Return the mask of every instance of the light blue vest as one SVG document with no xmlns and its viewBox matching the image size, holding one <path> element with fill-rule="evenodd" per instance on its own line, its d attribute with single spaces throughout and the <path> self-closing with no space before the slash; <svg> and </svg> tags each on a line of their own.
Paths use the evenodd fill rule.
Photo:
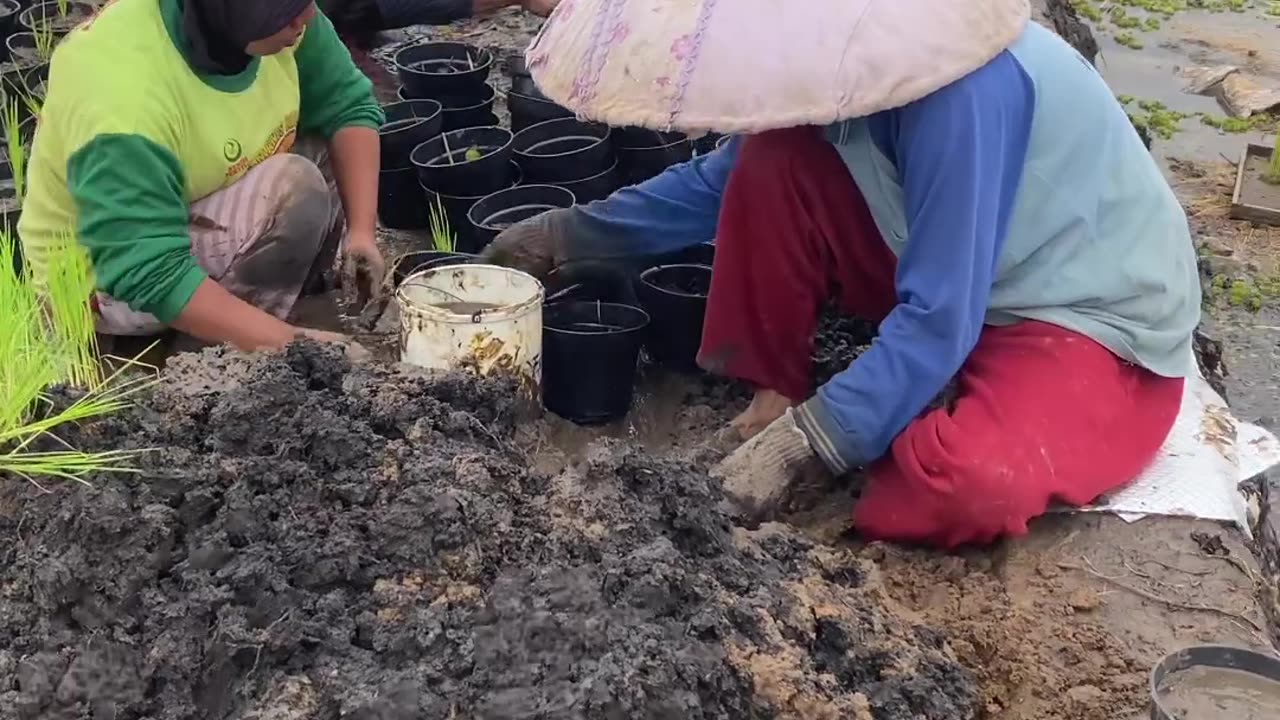
<svg viewBox="0 0 1280 720">
<path fill-rule="evenodd" d="M 1129 361 L 1168 377 L 1182 377 L 1196 372 L 1191 338 L 1200 318 L 1200 288 L 1196 257 L 1185 214 L 1153 158 L 1145 149 L 1111 90 L 1090 64 L 1057 35 L 1033 22 L 1010 50 L 1038 89 L 1028 152 L 990 298 L 986 323 L 1003 326 L 1025 318 L 1047 322 L 1084 334 Z M 902 187 L 895 164 L 872 141 L 865 118 L 830 125 L 826 134 L 840 153 L 867 202 L 883 237 L 895 254 L 901 254 L 907 240 Z"/>
</svg>

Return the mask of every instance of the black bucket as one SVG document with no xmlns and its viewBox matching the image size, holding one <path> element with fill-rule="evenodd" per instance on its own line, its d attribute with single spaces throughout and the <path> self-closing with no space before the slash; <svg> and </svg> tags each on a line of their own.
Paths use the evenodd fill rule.
<svg viewBox="0 0 1280 720">
<path fill-rule="evenodd" d="M 573 193 L 578 202 L 583 204 L 606 198 L 622 186 L 616 162 L 606 170 L 598 175 L 571 182 L 549 183 L 568 190 Z"/>
<path fill-rule="evenodd" d="M 385 121 L 380 130 L 381 167 L 385 170 L 396 170 L 413 167 L 408 158 L 410 153 L 419 145 L 439 135 L 442 130 L 442 106 L 435 100 L 414 100 L 397 102 L 383 106 Z"/>
<path fill-rule="evenodd" d="M 465 96 L 477 93 L 486 82 L 493 63 L 492 53 L 484 49 L 457 42 L 426 42 L 404 48 L 394 55 L 394 61 L 400 81 L 409 99 L 437 99 L 447 96 Z"/>
<path fill-rule="evenodd" d="M 659 265 L 642 272 L 637 285 L 637 294 L 641 304 L 652 318 L 646 340 L 646 348 L 651 358 L 661 366 L 680 371 L 697 371 L 696 357 L 701 343 L 704 317 L 711 279 L 711 268 L 705 265 L 691 264 Z"/>
<path fill-rule="evenodd" d="M 576 423 L 590 425 L 606 423 L 623 417 L 629 412 L 633 397 L 638 356 L 649 321 L 649 315 L 639 308 L 625 305 L 591 302 L 563 302 L 548 304 L 543 311 L 543 350 L 542 393 L 544 405 L 552 412 Z"/>
<path fill-rule="evenodd" d="M 508 130 L 494 126 L 468 128 L 447 132 L 420 145 L 412 151 L 410 158 L 424 187 L 448 195 L 481 197 L 510 186 L 508 182 L 512 157 L 512 135 Z M 479 157 L 468 160 L 467 154 L 478 153 Z"/>
<path fill-rule="evenodd" d="M 465 263 L 474 261 L 476 256 L 464 253 L 431 250 L 406 253 L 395 260 L 392 269 L 393 281 L 396 287 L 400 286 L 407 277 L 417 272 L 444 265 Z"/>
<path fill-rule="evenodd" d="M 488 245 L 498 233 L 516 223 L 553 209 L 573 207 L 576 200 L 570 191 L 555 186 L 534 184 L 517 186 L 488 195 L 475 203 L 467 213 L 473 237 L 484 246 Z"/>
<path fill-rule="evenodd" d="M 670 166 L 685 162 L 692 158 L 692 145 L 685 135 L 675 132 L 660 132 L 639 128 L 628 127 L 615 130 L 613 143 L 618 159 L 621 178 L 624 185 L 635 185 L 657 176 Z"/>
<path fill-rule="evenodd" d="M 539 94 L 525 94 L 516 90 L 514 86 L 507 94 L 507 106 L 510 114 L 512 131 L 518 132 L 537 124 L 551 120 L 565 118 L 574 118 L 573 112 L 547 99 Z"/>
<path fill-rule="evenodd" d="M 427 228 L 429 219 L 423 191 L 419 181 L 416 168 L 409 167 L 395 170 L 381 170 L 379 174 L 378 205 L 377 212 L 379 220 L 383 226 L 393 229 L 412 230 Z"/>
<path fill-rule="evenodd" d="M 552 184 L 577 181 L 598 175 L 608 169 L 614 162 L 609 127 L 601 124 L 585 123 L 572 118 L 562 118 L 539 123 L 523 130 L 514 136 L 512 144 L 515 161 L 519 164 L 527 182 Z"/>
</svg>

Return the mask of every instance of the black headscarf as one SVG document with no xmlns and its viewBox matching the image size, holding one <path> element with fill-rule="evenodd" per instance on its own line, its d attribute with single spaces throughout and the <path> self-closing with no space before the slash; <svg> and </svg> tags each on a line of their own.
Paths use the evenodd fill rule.
<svg viewBox="0 0 1280 720">
<path fill-rule="evenodd" d="M 199 70 L 212 74 L 233 75 L 246 69 L 252 58 L 244 51 L 249 43 L 269 37 L 283 29 L 311 4 L 313 0 L 183 0 L 183 30 L 189 46 L 189 61 Z"/>
</svg>

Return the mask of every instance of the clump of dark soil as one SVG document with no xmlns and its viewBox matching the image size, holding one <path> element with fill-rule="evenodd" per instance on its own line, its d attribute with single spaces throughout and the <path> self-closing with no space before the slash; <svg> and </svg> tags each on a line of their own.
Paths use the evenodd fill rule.
<svg viewBox="0 0 1280 720">
<path fill-rule="evenodd" d="M 336 350 L 297 344 L 279 356 L 246 356 L 216 350 L 172 359 L 165 384 L 127 415 L 94 426 L 81 444 L 149 449 L 140 477 L 98 478 L 92 488 L 65 486 L 47 495 L 10 478 L 0 494 L 0 530 L 7 539 L 0 567 L 0 718 L 406 718 L 861 718 L 971 718 L 979 701 L 975 685 L 938 633 L 897 611 L 872 564 L 776 525 L 753 531 L 732 527 L 718 506 L 722 496 L 703 468 L 610 442 L 591 447 L 585 462 L 555 476 L 539 475 L 509 440 L 522 417 L 513 385 L 371 367 L 351 368 Z"/>
<path fill-rule="evenodd" d="M 874 323 L 840 313 L 834 306 L 829 306 L 821 312 L 813 343 L 812 359 L 815 387 L 819 387 L 844 370 L 869 346 L 878 332 Z"/>
</svg>

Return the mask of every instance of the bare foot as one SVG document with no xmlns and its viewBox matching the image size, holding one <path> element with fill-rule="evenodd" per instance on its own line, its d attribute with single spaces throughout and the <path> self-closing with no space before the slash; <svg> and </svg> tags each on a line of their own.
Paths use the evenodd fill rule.
<svg viewBox="0 0 1280 720">
<path fill-rule="evenodd" d="M 749 407 L 730 422 L 730 426 L 739 436 L 742 441 L 752 438 L 785 413 L 793 404 L 790 399 L 772 390 L 762 389 L 756 392 Z"/>
</svg>

